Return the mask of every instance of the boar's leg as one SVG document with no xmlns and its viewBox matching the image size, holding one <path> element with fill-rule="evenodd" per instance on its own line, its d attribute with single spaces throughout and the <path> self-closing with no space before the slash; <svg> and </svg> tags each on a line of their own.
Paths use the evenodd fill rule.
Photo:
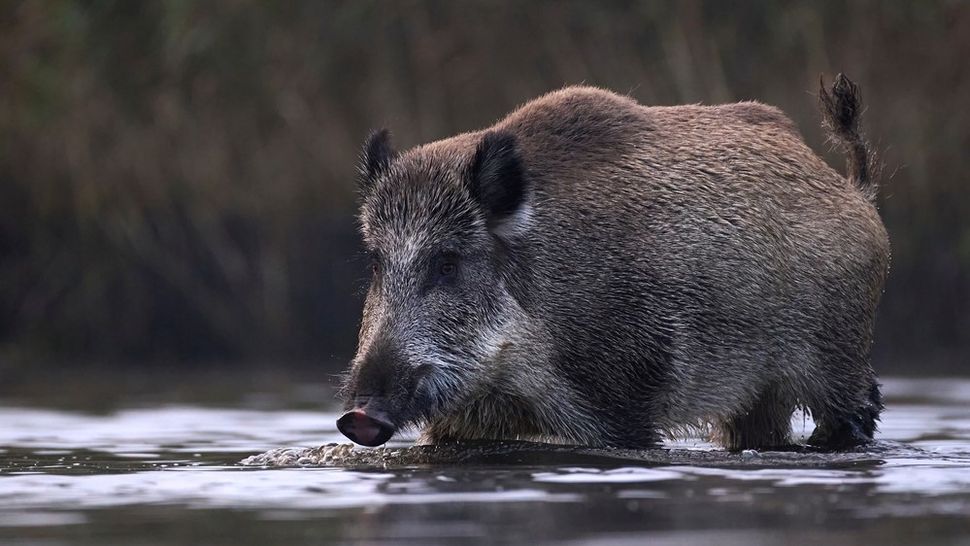
<svg viewBox="0 0 970 546">
<path fill-rule="evenodd" d="M 719 424 L 715 439 L 729 450 L 739 450 L 759 448 L 782 447 L 790 445 L 790 423 L 795 404 L 790 396 L 773 387 L 762 392 L 761 396 L 746 410 Z"/>
<path fill-rule="evenodd" d="M 813 417 L 816 422 L 816 428 L 808 442 L 811 446 L 832 450 L 839 450 L 850 449 L 871 442 L 876 428 L 876 422 L 883 407 L 878 383 L 872 378 L 868 387 L 864 389 L 864 402 L 853 409 L 840 409 L 818 412 L 813 409 Z"/>
</svg>

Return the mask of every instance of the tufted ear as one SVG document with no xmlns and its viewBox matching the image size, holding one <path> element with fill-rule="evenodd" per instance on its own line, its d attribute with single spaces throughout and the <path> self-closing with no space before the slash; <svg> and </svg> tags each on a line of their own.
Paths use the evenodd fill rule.
<svg viewBox="0 0 970 546">
<path fill-rule="evenodd" d="M 371 133 L 367 139 L 362 151 L 360 170 L 363 185 L 366 187 L 387 170 L 397 155 L 390 143 L 390 135 L 388 129 L 381 129 Z"/>
<path fill-rule="evenodd" d="M 502 131 L 490 131 L 484 135 L 479 143 L 471 166 L 469 184 L 470 193 L 479 203 L 486 214 L 490 228 L 494 230 L 507 229 L 509 221 L 523 208 L 527 192 L 526 174 L 518 150 L 515 136 L 510 133 Z"/>
</svg>

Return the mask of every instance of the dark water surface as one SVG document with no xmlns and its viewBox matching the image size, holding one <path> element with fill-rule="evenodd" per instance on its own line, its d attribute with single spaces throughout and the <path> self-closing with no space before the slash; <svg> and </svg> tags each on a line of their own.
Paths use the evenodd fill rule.
<svg viewBox="0 0 970 546">
<path fill-rule="evenodd" d="M 641 458 L 629 453 L 549 450 L 521 444 L 456 451 L 414 450 L 400 442 L 385 450 L 278 450 L 240 465 L 240 460 L 282 447 L 303 448 L 344 441 L 334 428 L 335 415 L 264 395 L 213 405 L 126 401 L 120 408 L 93 413 L 0 398 L 0 544 L 196 544 L 381 543 L 758 544 L 801 543 L 970 544 L 970 380 L 885 380 L 888 403 L 877 445 L 866 452 L 834 455 L 803 453 L 724 453 L 699 440 L 678 441 Z M 795 418 L 797 434 L 811 433 L 809 420 Z"/>
</svg>

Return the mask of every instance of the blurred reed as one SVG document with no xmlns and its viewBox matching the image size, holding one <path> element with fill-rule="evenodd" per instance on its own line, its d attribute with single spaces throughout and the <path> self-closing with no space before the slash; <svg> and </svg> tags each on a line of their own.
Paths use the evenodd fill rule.
<svg viewBox="0 0 970 546">
<path fill-rule="evenodd" d="M 388 125 L 401 148 L 486 125 L 532 96 L 575 82 L 604 86 L 651 104 L 758 99 L 781 107 L 792 116 L 810 143 L 841 170 L 843 160 L 825 146 L 814 97 L 819 75 L 843 71 L 861 84 L 868 108 L 865 124 L 885 164 L 881 207 L 894 244 L 893 270 L 877 333 L 876 367 L 896 371 L 959 371 L 970 349 L 970 193 L 967 183 L 970 145 L 970 4 L 959 2 L 582 2 L 312 1 L 150 2 L 54 0 L 7 2 L 0 14 L 0 337 L 6 362 L 42 362 L 66 356 L 128 361 L 262 359 L 317 361 L 346 358 L 353 352 L 365 269 L 355 257 L 355 166 L 359 144 L 370 129 Z"/>
</svg>

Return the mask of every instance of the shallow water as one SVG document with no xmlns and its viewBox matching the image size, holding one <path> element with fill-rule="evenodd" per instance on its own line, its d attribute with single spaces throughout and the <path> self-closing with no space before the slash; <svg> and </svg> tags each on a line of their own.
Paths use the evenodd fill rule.
<svg viewBox="0 0 970 546">
<path fill-rule="evenodd" d="M 250 459 L 256 465 L 241 465 L 240 460 L 282 447 L 303 448 L 344 440 L 334 428 L 334 415 L 319 411 L 287 409 L 287 397 L 267 402 L 265 396 L 228 403 L 223 407 L 126 402 L 123 407 L 100 413 L 48 408 L 0 397 L 0 544 L 262 544 L 292 542 L 521 543 L 631 544 L 656 543 L 776 544 L 783 541 L 840 544 L 860 542 L 970 544 L 970 380 L 885 380 L 887 403 L 877 446 L 860 453 L 830 455 L 807 453 L 724 453 L 697 439 L 669 443 L 665 449 L 645 454 L 546 449 L 521 443 L 487 449 L 420 451 L 399 442 L 384 450 L 357 449 L 322 460 L 292 458 L 288 467 L 266 466 L 267 459 Z M 796 434 L 810 434 L 810 423 L 796 419 Z"/>
</svg>

